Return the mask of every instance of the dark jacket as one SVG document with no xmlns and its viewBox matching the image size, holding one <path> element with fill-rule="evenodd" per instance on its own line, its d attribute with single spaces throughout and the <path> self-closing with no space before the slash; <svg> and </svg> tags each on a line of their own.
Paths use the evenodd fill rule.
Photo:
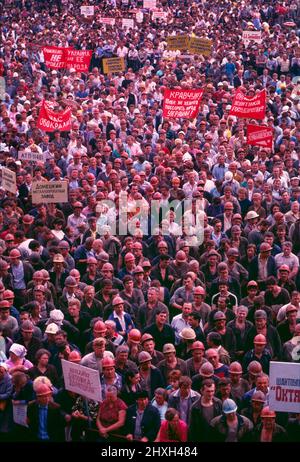
<svg viewBox="0 0 300 462">
<path fill-rule="evenodd" d="M 203 416 L 203 407 L 201 403 L 201 397 L 193 405 L 191 409 L 189 429 L 188 440 L 192 442 L 209 442 L 212 434 L 211 428 L 208 422 Z M 213 418 L 219 416 L 222 412 L 222 402 L 217 398 L 213 396 Z"/>
<path fill-rule="evenodd" d="M 259 263 L 258 256 L 255 256 L 251 261 L 249 265 L 249 280 L 258 280 L 259 268 Z M 267 277 L 272 276 L 277 277 L 276 270 L 276 265 L 274 257 L 270 256 L 268 259 L 267 264 Z"/>
<path fill-rule="evenodd" d="M 180 414 L 181 413 L 180 402 L 180 390 L 178 390 L 169 396 L 168 405 L 169 408 L 175 408 L 179 413 Z M 189 416 L 190 413 L 193 405 L 198 401 L 200 397 L 199 393 L 194 390 L 190 390 L 190 395 L 187 400 L 188 402 L 188 416 Z M 188 417 L 187 425 L 188 424 L 189 426 L 190 422 L 190 417 Z"/>
<path fill-rule="evenodd" d="M 64 425 L 65 423 L 62 416 L 59 405 L 53 402 L 49 402 L 48 408 L 47 430 L 51 442 L 60 442 L 64 441 Z M 39 423 L 39 410 L 37 402 L 34 401 L 28 404 L 27 415 L 30 433 L 31 435 L 30 439 L 33 441 L 38 441 Z"/>
<path fill-rule="evenodd" d="M 212 441 L 221 442 L 225 442 L 228 434 L 228 428 L 225 415 L 221 415 L 214 418 L 211 422 L 211 426 L 213 430 L 212 433 Z M 248 418 L 241 415 L 237 414 L 238 421 L 237 438 L 238 441 L 244 441 L 248 437 L 249 433 L 253 428 L 253 424 Z"/>
<path fill-rule="evenodd" d="M 155 407 L 150 404 L 149 403 L 144 412 L 141 424 L 142 437 L 146 437 L 149 441 L 154 441 L 159 431 L 161 422 L 160 417 L 159 411 Z M 137 414 L 137 405 L 135 404 L 128 408 L 126 418 L 124 430 L 126 435 L 130 434 L 134 435 L 135 429 L 135 425 Z"/>
<path fill-rule="evenodd" d="M 272 442 L 287 442 L 288 440 L 287 433 L 285 429 L 279 425 L 275 423 L 275 428 L 273 433 Z M 245 441 L 254 442 L 260 442 L 261 435 L 262 429 L 262 424 L 257 425 L 246 438 Z"/>
<path fill-rule="evenodd" d="M 272 359 L 277 358 L 281 358 L 282 344 L 278 333 L 276 329 L 276 328 L 269 324 L 267 327 L 267 347 L 270 351 L 272 355 Z M 248 332 L 245 343 L 246 345 L 246 351 L 248 351 L 252 349 L 254 344 L 254 338 L 257 334 L 257 331 L 255 326 L 253 326 Z"/>
<path fill-rule="evenodd" d="M 164 378 L 160 370 L 156 367 L 152 366 L 150 370 L 150 397 L 151 399 L 154 397 L 154 393 L 156 389 L 156 388 L 160 388 L 165 386 Z M 140 384 L 141 383 L 142 388 L 146 388 L 145 382 L 144 381 L 142 377 Z"/>
<path fill-rule="evenodd" d="M 38 350 L 42 348 L 42 342 L 33 336 L 30 342 L 26 347 L 27 351 L 26 358 L 33 363 L 35 363 L 35 356 Z M 14 338 L 15 343 L 21 344 L 21 345 L 25 346 L 25 344 L 22 335 L 18 336 Z"/>
</svg>

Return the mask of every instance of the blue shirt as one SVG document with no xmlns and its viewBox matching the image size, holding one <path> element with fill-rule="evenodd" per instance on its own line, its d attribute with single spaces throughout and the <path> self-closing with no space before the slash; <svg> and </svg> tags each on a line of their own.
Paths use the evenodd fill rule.
<svg viewBox="0 0 300 462">
<path fill-rule="evenodd" d="M 48 406 L 43 406 L 39 405 L 39 421 L 38 438 L 41 440 L 48 440 L 50 439 L 48 434 L 47 427 L 48 410 Z"/>
<path fill-rule="evenodd" d="M 22 262 L 20 262 L 17 266 L 13 265 L 12 266 L 13 283 L 14 289 L 26 289 L 26 285 L 24 279 L 24 268 Z"/>
</svg>

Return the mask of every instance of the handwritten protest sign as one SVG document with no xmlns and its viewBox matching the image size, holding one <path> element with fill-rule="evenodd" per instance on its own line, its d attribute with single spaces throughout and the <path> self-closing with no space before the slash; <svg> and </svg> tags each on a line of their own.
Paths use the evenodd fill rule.
<svg viewBox="0 0 300 462">
<path fill-rule="evenodd" d="M 249 118 L 261 120 L 264 119 L 266 110 L 266 90 L 264 89 L 257 94 L 253 97 L 247 97 L 241 90 L 237 90 L 229 114 L 242 118 Z"/>
<path fill-rule="evenodd" d="M 134 20 L 129 18 L 123 18 L 122 21 L 122 28 L 131 29 L 129 28 L 133 29 L 134 27 Z"/>
<path fill-rule="evenodd" d="M 157 19 L 161 20 L 166 21 L 168 16 L 168 13 L 164 11 L 157 10 L 152 12 L 152 20 L 155 21 Z"/>
<path fill-rule="evenodd" d="M 250 41 L 252 41 L 256 43 L 261 43 L 262 41 L 262 35 L 261 31 L 253 31 L 247 30 L 249 31 L 243 31 L 242 37 L 243 43 L 247 46 L 249 45 Z"/>
<path fill-rule="evenodd" d="M 93 16 L 94 14 L 94 6 L 90 5 L 86 6 L 81 6 L 80 9 L 81 14 L 85 16 Z"/>
<path fill-rule="evenodd" d="M 115 18 L 103 17 L 100 19 L 100 23 L 108 25 L 114 26 L 116 21 Z"/>
<path fill-rule="evenodd" d="M 145 9 L 149 9 L 152 10 L 156 8 L 156 0 L 144 0 L 143 2 L 143 6 Z"/>
<path fill-rule="evenodd" d="M 164 93 L 163 112 L 163 117 L 170 118 L 195 118 L 199 112 L 199 108 L 203 92 L 201 89 L 197 90 L 176 90 L 166 89 Z"/>
<path fill-rule="evenodd" d="M 189 36 L 187 35 L 178 35 L 174 36 L 171 36 L 167 37 L 167 47 L 170 51 L 174 51 L 178 50 L 183 51 L 187 50 L 189 45 Z"/>
<path fill-rule="evenodd" d="M 33 182 L 32 189 L 32 204 L 43 203 L 64 203 L 68 202 L 68 181 L 52 181 L 50 182 Z"/>
<path fill-rule="evenodd" d="M 61 360 L 62 366 L 65 386 L 66 390 L 82 395 L 89 399 L 94 400 L 99 402 L 101 398 L 101 385 L 100 380 L 99 371 L 77 364 L 65 360 Z"/>
<path fill-rule="evenodd" d="M 30 151 L 25 151 L 23 150 L 18 152 L 18 159 L 21 160 L 35 162 L 44 162 L 45 160 L 45 156 L 43 153 Z"/>
<path fill-rule="evenodd" d="M 16 184 L 16 173 L 9 169 L 5 167 L 2 167 L 2 188 L 7 191 L 15 194 L 17 189 Z"/>
<path fill-rule="evenodd" d="M 17 424 L 26 427 L 28 427 L 27 420 L 27 404 L 13 404 L 13 421 Z"/>
<path fill-rule="evenodd" d="M 260 146 L 272 149 L 273 139 L 273 129 L 270 127 L 260 125 L 248 124 L 247 127 L 247 143 L 251 145 Z"/>
<path fill-rule="evenodd" d="M 103 70 L 104 74 L 119 72 L 121 72 L 125 70 L 125 62 L 124 58 L 106 58 L 104 59 L 103 60 Z"/>
<path fill-rule="evenodd" d="M 191 37 L 189 40 L 188 48 L 189 52 L 193 54 L 202 55 L 207 57 L 211 55 L 212 49 L 212 41 L 208 39 L 195 37 Z"/>
<path fill-rule="evenodd" d="M 300 363 L 270 362 L 270 386 L 269 405 L 271 409 L 275 411 L 296 413 L 300 413 Z"/>
</svg>

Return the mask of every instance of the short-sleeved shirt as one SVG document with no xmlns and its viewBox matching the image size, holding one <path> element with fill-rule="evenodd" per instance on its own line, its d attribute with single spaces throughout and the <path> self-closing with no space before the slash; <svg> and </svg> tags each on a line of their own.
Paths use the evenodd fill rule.
<svg viewBox="0 0 300 462">
<path fill-rule="evenodd" d="M 112 402 L 110 401 L 105 400 L 100 404 L 99 409 L 101 423 L 104 427 L 108 427 L 113 424 L 117 422 L 119 417 L 119 413 L 121 410 L 125 410 L 127 409 L 127 405 L 122 400 L 118 398 L 117 400 Z"/>
</svg>

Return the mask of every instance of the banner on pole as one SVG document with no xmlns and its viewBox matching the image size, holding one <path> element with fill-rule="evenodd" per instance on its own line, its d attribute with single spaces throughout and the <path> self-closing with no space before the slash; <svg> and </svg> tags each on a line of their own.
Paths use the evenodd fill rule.
<svg viewBox="0 0 300 462">
<path fill-rule="evenodd" d="M 68 181 L 61 181 L 39 182 L 35 181 L 32 185 L 32 204 L 45 203 L 64 203 L 68 202 Z"/>
<path fill-rule="evenodd" d="M 199 108 L 203 92 L 203 89 L 191 90 L 176 90 L 166 89 L 164 93 L 163 110 L 163 118 L 195 118 L 199 112 Z"/>
<path fill-rule="evenodd" d="M 273 143 L 273 129 L 270 127 L 260 125 L 248 124 L 247 127 L 247 143 L 250 145 L 259 146 L 272 149 Z"/>
<path fill-rule="evenodd" d="M 261 91 L 253 97 L 247 97 L 239 88 L 236 92 L 229 114 L 235 116 L 242 118 L 250 118 L 260 120 L 264 119 L 266 110 L 266 91 L 265 89 Z"/>
<path fill-rule="evenodd" d="M 44 131 L 48 132 L 52 132 L 57 130 L 62 131 L 67 131 L 71 130 L 71 109 L 69 108 L 65 109 L 64 111 L 56 112 L 52 109 L 51 110 L 48 104 L 44 101 L 40 109 L 39 116 L 37 122 L 37 127 Z"/>
<path fill-rule="evenodd" d="M 16 173 L 13 171 L 5 167 L 2 167 L 2 188 L 7 191 L 12 193 L 16 194 L 17 189 L 16 182 Z"/>
<path fill-rule="evenodd" d="M 191 37 L 189 41 L 188 49 L 191 54 L 203 55 L 204 56 L 208 57 L 211 55 L 212 51 L 212 41 L 208 39 L 195 37 Z"/>
<path fill-rule="evenodd" d="M 106 74 L 118 72 L 123 72 L 125 69 L 125 62 L 124 58 L 120 57 L 116 58 L 104 58 L 103 61 L 103 70 L 104 74 Z"/>
<path fill-rule="evenodd" d="M 64 379 L 65 389 L 72 392 L 77 393 L 89 399 L 99 402 L 101 399 L 101 387 L 99 371 L 77 364 L 65 360 L 61 360 L 62 366 Z"/>
<path fill-rule="evenodd" d="M 269 405 L 272 410 L 281 412 L 300 413 L 300 363 L 270 362 L 270 382 Z"/>
</svg>

